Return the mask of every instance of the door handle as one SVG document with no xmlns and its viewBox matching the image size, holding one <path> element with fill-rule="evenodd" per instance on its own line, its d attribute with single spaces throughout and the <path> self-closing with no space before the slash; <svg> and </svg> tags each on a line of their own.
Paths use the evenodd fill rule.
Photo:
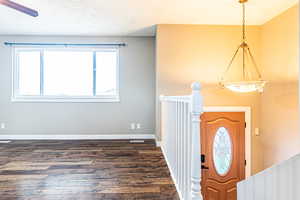
<svg viewBox="0 0 300 200">
<path fill-rule="evenodd" d="M 209 169 L 209 167 L 202 165 L 201 164 L 201 169 Z"/>
</svg>

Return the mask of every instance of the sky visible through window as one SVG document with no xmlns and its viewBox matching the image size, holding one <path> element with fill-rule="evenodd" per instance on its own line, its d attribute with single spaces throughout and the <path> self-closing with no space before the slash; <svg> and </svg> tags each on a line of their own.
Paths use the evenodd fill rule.
<svg viewBox="0 0 300 200">
<path fill-rule="evenodd" d="M 40 53 L 38 52 L 23 52 L 19 54 L 19 79 L 20 91 L 20 95 L 39 95 L 40 93 Z"/>
<path fill-rule="evenodd" d="M 110 95 L 116 95 L 117 91 L 117 51 L 79 51 L 47 50 L 35 50 L 31 51 L 20 51 L 18 54 L 18 77 L 19 95 L 28 96 L 90 96 L 97 95 L 101 96 Z M 95 61 L 94 58 L 94 52 L 95 54 Z"/>
<path fill-rule="evenodd" d="M 66 96 L 64 95 L 73 96 L 86 96 L 93 95 L 93 52 L 81 52 L 59 51 L 44 51 L 44 94 L 49 95 Z"/>
</svg>

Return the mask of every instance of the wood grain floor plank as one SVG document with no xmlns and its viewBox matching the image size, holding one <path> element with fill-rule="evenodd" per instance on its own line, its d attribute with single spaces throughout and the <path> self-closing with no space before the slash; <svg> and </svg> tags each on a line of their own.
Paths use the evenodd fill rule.
<svg viewBox="0 0 300 200">
<path fill-rule="evenodd" d="M 147 140 L 143 143 L 131 143 L 127 140 L 115 140 L 111 141 L 105 140 L 55 141 L 14 141 L 8 144 L 0 144 L 0 200 L 74 200 L 134 200 L 179 200 L 178 196 L 162 154 L 161 150 L 155 146 L 154 140 Z"/>
</svg>

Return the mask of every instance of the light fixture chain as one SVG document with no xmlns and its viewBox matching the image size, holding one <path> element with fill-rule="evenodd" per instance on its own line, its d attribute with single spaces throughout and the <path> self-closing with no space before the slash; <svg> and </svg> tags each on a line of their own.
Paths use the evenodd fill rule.
<svg viewBox="0 0 300 200">
<path fill-rule="evenodd" d="M 246 80 L 250 80 L 248 81 L 254 80 L 252 79 L 256 77 L 253 77 L 251 71 L 249 67 L 247 67 L 245 68 L 246 72 Z M 245 59 L 246 61 L 250 61 L 249 55 L 247 52 L 245 55 Z"/>
<path fill-rule="evenodd" d="M 240 47 L 240 45 L 236 50 L 232 58 L 231 58 L 230 62 L 225 71 L 222 77 L 221 76 L 221 80 L 224 80 L 224 78 L 227 73 L 231 67 L 233 62 L 239 51 Z"/>
<path fill-rule="evenodd" d="M 245 20 L 246 16 L 245 3 L 242 3 L 243 11 L 243 19 L 242 24 L 243 24 L 242 28 L 243 36 L 243 42 L 247 41 L 246 40 L 246 26 L 245 28 L 246 24 L 246 18 Z"/>
<path fill-rule="evenodd" d="M 249 47 L 247 47 L 249 54 L 255 69 L 259 77 L 260 80 L 262 77 L 257 65 L 255 60 Z"/>
<path fill-rule="evenodd" d="M 246 41 L 246 32 L 245 28 L 246 30 L 245 25 L 246 24 L 245 20 L 246 22 L 245 17 L 245 3 L 242 3 L 243 17 L 243 23 L 242 21 L 243 25 L 242 27 L 243 31 L 242 29 L 243 35 L 243 43 L 242 45 L 243 53 L 242 57 L 243 55 L 242 61 L 243 61 L 242 65 L 243 63 L 243 80 L 245 80 L 245 75 L 246 77 L 245 72 L 246 74 L 245 70 L 246 66 L 244 65 L 246 65 L 245 60 L 245 56 L 246 52 L 245 50 L 246 46 L 244 44 Z"/>
</svg>

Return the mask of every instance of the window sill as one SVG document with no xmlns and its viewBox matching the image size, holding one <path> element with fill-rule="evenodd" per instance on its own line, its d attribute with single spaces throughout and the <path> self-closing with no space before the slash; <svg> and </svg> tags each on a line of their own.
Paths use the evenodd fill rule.
<svg viewBox="0 0 300 200">
<path fill-rule="evenodd" d="M 27 103 L 25 102 L 32 103 L 76 103 L 116 103 L 120 102 L 120 98 L 118 97 L 12 97 L 11 102 L 14 102 L 19 103 L 17 102 L 23 103 L 21 102 Z"/>
</svg>

